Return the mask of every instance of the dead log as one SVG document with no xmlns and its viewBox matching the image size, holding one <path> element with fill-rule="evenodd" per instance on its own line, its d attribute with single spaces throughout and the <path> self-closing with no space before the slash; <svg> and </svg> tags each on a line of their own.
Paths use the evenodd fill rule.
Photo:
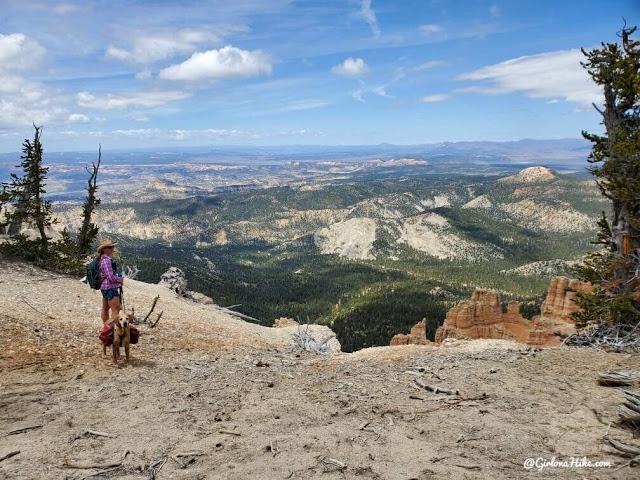
<svg viewBox="0 0 640 480">
<path fill-rule="evenodd" d="M 627 386 L 634 385 L 640 378 L 640 372 L 607 371 L 609 372 L 603 372 L 598 374 L 598 384 L 605 386 Z"/>
<path fill-rule="evenodd" d="M 603 437 L 603 443 L 604 443 L 624 453 L 636 456 L 640 455 L 640 447 L 632 444 L 628 444 L 618 441 L 607 436 Z"/>
<path fill-rule="evenodd" d="M 628 423 L 640 424 L 640 412 L 634 410 L 629 408 L 626 403 L 618 408 L 618 412 L 620 417 L 623 422 Z"/>
</svg>

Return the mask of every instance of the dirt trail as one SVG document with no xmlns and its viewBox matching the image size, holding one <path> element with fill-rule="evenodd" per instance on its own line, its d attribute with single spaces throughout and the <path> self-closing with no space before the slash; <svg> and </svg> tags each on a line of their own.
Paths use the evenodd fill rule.
<svg viewBox="0 0 640 480">
<path fill-rule="evenodd" d="M 291 330 L 266 328 L 242 322 L 207 307 L 190 303 L 157 286 L 131 281 L 127 299 L 145 314 L 155 294 L 162 295 L 157 308 L 166 312 L 155 330 L 142 326 L 140 344 L 132 347 L 133 365 L 116 369 L 102 354 L 97 341 L 99 297 L 80 282 L 21 265 L 0 262 L 0 457 L 18 449 L 20 453 L 0 462 L 0 479 L 79 479 L 103 469 L 64 468 L 64 464 L 120 464 L 93 478 L 152 479 L 171 479 L 404 479 L 637 478 L 638 469 L 612 470 L 628 462 L 599 441 L 607 432 L 616 439 L 633 442 L 631 433 L 615 426 L 623 389 L 597 386 L 596 372 L 609 369 L 640 370 L 640 356 L 567 348 L 536 351 L 504 341 L 459 342 L 443 347 L 424 346 L 386 347 L 324 357 L 292 353 L 288 347 Z M 565 460 L 572 456 L 613 463 L 611 468 L 551 468 L 528 470 L 522 467 L 526 457 Z M 415 379 L 422 383 L 459 391 L 459 395 L 429 392 L 417 386 Z M 12 429 L 38 427 L 11 434 Z M 97 437 L 86 430 L 110 435 Z"/>
</svg>

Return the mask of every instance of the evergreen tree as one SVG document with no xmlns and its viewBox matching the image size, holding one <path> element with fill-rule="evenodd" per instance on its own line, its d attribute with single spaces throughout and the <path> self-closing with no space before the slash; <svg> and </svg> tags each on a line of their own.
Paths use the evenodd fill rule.
<svg viewBox="0 0 640 480">
<path fill-rule="evenodd" d="M 600 48 L 583 53 L 588 59 L 582 64 L 596 84 L 602 87 L 604 95 L 604 110 L 594 106 L 602 116 L 605 133 L 600 135 L 583 132 L 583 136 L 594 144 L 588 161 L 593 165 L 590 169 L 602 194 L 611 201 L 610 217 L 603 212 L 599 225 L 600 232 L 595 243 L 603 245 L 604 249 L 589 256 L 578 270 L 580 276 L 594 285 L 594 293 L 590 295 L 581 295 L 578 303 L 584 310 L 575 316 L 579 322 L 606 321 L 625 323 L 640 320 L 640 73 L 640 42 L 631 38 L 637 28 L 624 27 L 620 33 L 622 43 L 602 43 Z"/>
<path fill-rule="evenodd" d="M 51 203 L 44 199 L 46 178 L 49 168 L 42 165 L 43 149 L 40 140 L 42 128 L 34 125 L 35 133 L 33 141 L 24 139 L 20 167 L 24 172 L 22 178 L 15 173 L 11 173 L 11 181 L 8 185 L 7 192 L 7 198 L 14 203 L 14 210 L 9 216 L 10 223 L 19 224 L 26 223 L 35 226 L 40 234 L 39 242 L 40 258 L 46 257 L 49 249 L 49 240 L 45 229 L 53 223 L 51 211 Z"/>
</svg>

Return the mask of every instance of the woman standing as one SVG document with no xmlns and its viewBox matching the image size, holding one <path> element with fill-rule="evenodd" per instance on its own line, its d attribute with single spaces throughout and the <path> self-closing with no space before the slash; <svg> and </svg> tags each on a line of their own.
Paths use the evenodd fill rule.
<svg viewBox="0 0 640 480">
<path fill-rule="evenodd" d="M 102 305 L 101 317 L 105 326 L 111 322 L 117 320 L 121 308 L 120 301 L 120 288 L 122 287 L 124 279 L 116 274 L 115 269 L 115 262 L 112 261 L 111 257 L 115 251 L 115 247 L 117 243 L 105 238 L 100 244 L 97 250 L 99 258 L 99 267 L 102 280 L 101 286 L 101 290 L 103 298 Z M 111 310 L 111 316 L 109 316 L 109 310 Z"/>
</svg>

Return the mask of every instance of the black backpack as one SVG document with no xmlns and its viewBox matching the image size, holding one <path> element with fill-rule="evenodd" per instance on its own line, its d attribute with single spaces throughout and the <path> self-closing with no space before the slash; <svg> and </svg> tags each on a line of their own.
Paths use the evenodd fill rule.
<svg viewBox="0 0 640 480">
<path fill-rule="evenodd" d="M 100 256 L 89 263 L 86 267 L 86 282 L 92 289 L 99 290 L 101 287 L 102 280 L 102 276 L 100 272 L 100 262 L 103 256 Z M 117 266 L 115 262 L 111 259 L 112 268 L 114 272 L 117 272 Z"/>
</svg>

